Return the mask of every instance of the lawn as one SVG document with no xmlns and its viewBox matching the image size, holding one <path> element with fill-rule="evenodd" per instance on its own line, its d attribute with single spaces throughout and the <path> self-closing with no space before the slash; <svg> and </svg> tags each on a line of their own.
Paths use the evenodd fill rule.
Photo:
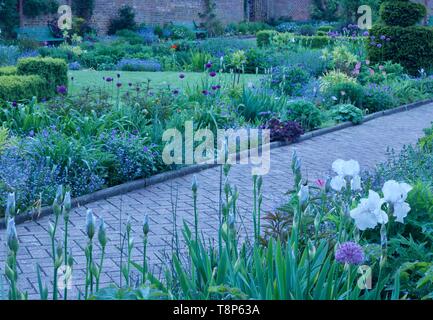
<svg viewBox="0 0 433 320">
<path fill-rule="evenodd" d="M 118 82 L 122 82 L 122 90 L 126 91 L 129 83 L 136 84 L 138 83 L 145 84 L 150 80 L 150 87 L 154 89 L 160 88 L 166 86 L 173 88 L 181 89 L 198 84 L 206 78 L 204 74 L 192 72 L 183 73 L 185 76 L 184 80 L 180 78 L 180 72 L 137 72 L 115 71 L 104 71 L 85 70 L 81 71 L 69 71 L 69 79 L 74 81 L 70 85 L 70 93 L 75 94 L 86 88 L 107 88 L 108 84 L 103 78 L 111 77 L 117 80 L 117 74 L 121 74 Z M 253 74 L 246 74 L 241 75 L 240 82 L 246 85 L 249 83 L 257 84 L 262 76 Z M 233 77 L 232 74 L 224 73 L 218 75 L 212 80 L 216 83 L 227 83 L 232 81 Z"/>
</svg>

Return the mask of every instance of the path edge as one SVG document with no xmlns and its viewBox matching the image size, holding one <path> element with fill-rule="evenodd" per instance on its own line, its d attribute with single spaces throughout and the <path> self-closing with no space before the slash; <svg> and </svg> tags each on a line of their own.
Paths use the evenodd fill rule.
<svg viewBox="0 0 433 320">
<path fill-rule="evenodd" d="M 160 173 L 151 177 L 128 182 L 112 187 L 97 191 L 93 193 L 81 196 L 72 200 L 72 207 L 75 208 L 97 201 L 104 200 L 111 197 L 120 195 L 146 187 L 167 181 L 172 179 L 181 177 L 219 166 L 219 164 L 196 164 L 176 170 Z M 320 136 L 345 129 L 356 125 L 350 122 L 345 122 L 334 126 L 320 129 L 306 133 L 301 136 L 293 143 L 280 141 L 271 143 L 269 148 L 275 149 L 289 145 L 298 143 Z M 433 99 L 428 99 L 401 106 L 396 108 L 378 112 L 365 116 L 362 121 L 361 125 L 372 120 L 397 113 L 404 112 L 432 103 Z M 53 213 L 52 206 L 46 206 L 15 217 L 15 223 L 20 224 L 32 220 L 37 220 Z M 0 218 L 0 229 L 4 229 L 6 226 L 5 218 Z"/>
</svg>

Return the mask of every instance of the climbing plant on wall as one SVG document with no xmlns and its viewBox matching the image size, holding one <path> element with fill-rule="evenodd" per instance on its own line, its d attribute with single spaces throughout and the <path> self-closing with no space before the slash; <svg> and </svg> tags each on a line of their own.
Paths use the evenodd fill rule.
<svg viewBox="0 0 433 320">
<path fill-rule="evenodd" d="M 8 38 L 12 36 L 14 28 L 18 26 L 19 22 L 19 17 L 17 9 L 17 0 L 0 0 L 0 32 L 1 30 L 0 36 Z"/>
<path fill-rule="evenodd" d="M 216 13 L 216 2 L 213 0 L 205 0 L 204 3 L 205 11 L 199 14 L 200 19 L 202 20 L 202 24 L 204 28 L 206 28 L 210 36 L 221 35 L 219 34 L 223 33 L 224 29 L 220 20 L 218 20 Z"/>
<path fill-rule="evenodd" d="M 72 7 L 73 13 L 77 16 L 86 20 L 89 21 L 93 14 L 94 9 L 95 5 L 95 0 L 73 0 L 72 3 Z"/>
<path fill-rule="evenodd" d="M 55 0 L 25 0 L 23 3 L 23 11 L 25 16 L 30 17 L 35 17 L 46 14 L 52 14 L 57 12 L 59 5 L 59 3 Z"/>
</svg>

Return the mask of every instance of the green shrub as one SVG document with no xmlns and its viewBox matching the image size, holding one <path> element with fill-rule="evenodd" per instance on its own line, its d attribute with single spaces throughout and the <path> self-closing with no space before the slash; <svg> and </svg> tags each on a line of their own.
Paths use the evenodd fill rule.
<svg viewBox="0 0 433 320">
<path fill-rule="evenodd" d="M 362 107 L 363 103 L 364 95 L 364 90 L 363 86 L 355 82 L 342 82 L 331 85 L 328 89 L 324 94 L 328 101 L 331 105 L 336 104 L 346 103 L 353 104 L 358 107 Z"/>
<path fill-rule="evenodd" d="M 282 68 L 277 68 L 273 70 L 271 82 L 271 88 L 281 90 L 281 93 L 291 96 L 299 94 L 303 86 L 308 82 L 310 78 L 310 74 L 303 67 L 299 66 L 292 66 L 288 67 Z"/>
<path fill-rule="evenodd" d="M 324 26 L 321 26 L 316 30 L 319 31 L 327 33 L 334 30 L 334 26 L 328 25 L 322 25 Z"/>
<path fill-rule="evenodd" d="M 369 46 L 368 49 L 369 58 L 372 62 L 377 63 L 389 60 L 398 63 L 405 67 L 410 74 L 416 75 L 421 68 L 428 70 L 433 69 L 433 28 L 419 26 L 407 27 L 396 27 L 376 25 L 371 29 L 371 35 L 378 37 L 385 35 L 391 39 L 386 46 L 379 48 L 376 46 Z"/>
<path fill-rule="evenodd" d="M 5 76 L 16 75 L 17 73 L 17 68 L 13 66 L 8 66 L 4 67 L 0 67 L 0 76 Z"/>
<path fill-rule="evenodd" d="M 108 30 L 108 34 L 112 35 L 117 33 L 116 32 L 124 29 L 133 30 L 136 28 L 135 15 L 134 9 L 131 6 L 125 5 L 118 10 L 118 12 L 117 16 L 111 19 L 110 22 Z"/>
<path fill-rule="evenodd" d="M 361 123 L 363 118 L 363 114 L 362 110 L 358 108 L 351 104 L 340 104 L 333 107 L 331 113 L 332 117 L 335 121 L 339 123 L 342 122 L 346 122 L 350 121 L 354 124 L 359 124 Z"/>
<path fill-rule="evenodd" d="M 298 35 L 294 37 L 296 43 L 303 46 L 303 47 L 312 48 L 310 49 L 324 48 L 335 43 L 334 39 L 328 36 L 306 36 Z"/>
<path fill-rule="evenodd" d="M 46 98 L 53 97 L 56 93 L 56 87 L 62 85 L 67 86 L 68 82 L 68 77 L 67 75 L 68 69 L 67 65 L 65 61 L 60 59 L 46 58 L 26 58 L 19 60 L 17 65 L 18 75 L 37 75 L 46 81 L 47 89 L 47 94 Z"/>
<path fill-rule="evenodd" d="M 368 110 L 369 113 L 372 113 L 389 109 L 394 107 L 398 104 L 396 100 L 390 87 L 386 85 L 379 85 L 372 83 L 364 88 L 365 95 L 364 93 L 363 107 Z"/>
<path fill-rule="evenodd" d="M 268 24 L 261 22 L 240 22 L 239 24 L 235 25 L 235 32 L 239 33 L 240 34 L 253 34 L 253 35 L 260 31 L 266 30 L 270 30 L 271 28 Z"/>
<path fill-rule="evenodd" d="M 288 120 L 295 121 L 301 124 L 301 125 L 306 131 L 312 130 L 319 127 L 322 123 L 322 115 L 320 110 L 311 102 L 303 100 L 298 100 L 288 104 L 288 108 L 287 113 Z"/>
<path fill-rule="evenodd" d="M 14 101 L 26 99 L 30 99 L 34 97 L 45 98 L 50 97 L 51 93 L 47 86 L 46 81 L 39 76 L 35 75 L 21 76 L 14 75 L 12 76 L 0 76 L 0 99 L 10 101 Z"/>
<path fill-rule="evenodd" d="M 195 40 L 196 38 L 196 36 L 194 32 L 187 27 L 186 26 L 178 25 L 172 25 L 171 27 L 170 25 L 171 34 L 171 38 L 174 40 L 179 40 L 183 39 L 188 40 Z"/>
<path fill-rule="evenodd" d="M 296 32 L 298 34 L 304 36 L 311 36 L 315 35 L 316 31 L 316 28 L 313 26 L 309 24 L 304 24 L 300 26 Z"/>
<path fill-rule="evenodd" d="M 273 30 L 263 30 L 256 33 L 257 43 L 258 47 L 263 47 L 270 46 L 272 42 L 272 38 L 277 34 L 277 32 Z"/>
<path fill-rule="evenodd" d="M 406 0 L 387 1 L 382 4 L 380 8 L 380 15 L 385 24 L 389 26 L 394 26 L 407 27 L 412 26 L 418 23 L 421 19 L 425 17 L 427 13 L 427 8 L 423 5 L 418 3 L 414 3 Z"/>
</svg>

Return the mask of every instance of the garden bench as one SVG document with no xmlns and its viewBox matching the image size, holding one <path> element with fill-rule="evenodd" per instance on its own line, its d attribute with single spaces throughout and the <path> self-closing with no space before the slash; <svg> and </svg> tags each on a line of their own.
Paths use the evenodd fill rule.
<svg viewBox="0 0 433 320">
<path fill-rule="evenodd" d="M 29 39 L 34 40 L 38 42 L 59 43 L 64 41 L 64 39 L 62 38 L 55 37 L 49 26 L 42 26 L 38 27 L 21 27 L 16 29 L 16 31 L 18 39 Z"/>
<path fill-rule="evenodd" d="M 208 31 L 204 29 L 200 29 L 200 28 L 195 21 L 191 21 L 187 22 L 178 22 L 174 25 L 182 26 L 188 29 L 194 33 L 195 33 L 196 37 L 199 38 L 206 38 L 208 34 Z"/>
</svg>

